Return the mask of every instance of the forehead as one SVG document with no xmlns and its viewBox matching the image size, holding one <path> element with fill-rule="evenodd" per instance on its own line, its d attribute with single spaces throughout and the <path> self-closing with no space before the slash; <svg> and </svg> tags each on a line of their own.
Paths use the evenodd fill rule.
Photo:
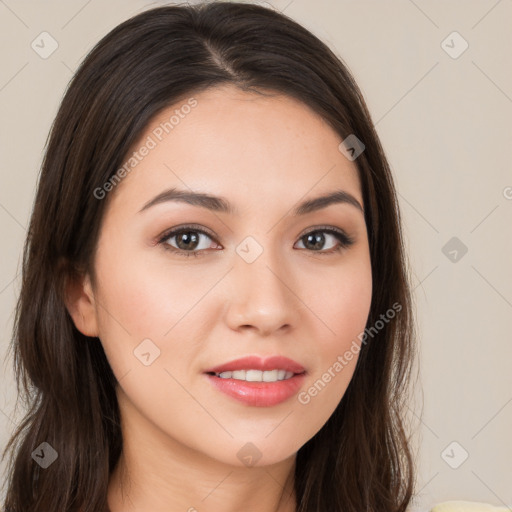
<svg viewBox="0 0 512 512">
<path fill-rule="evenodd" d="M 352 195 L 363 205 L 359 176 L 355 163 L 348 160 L 338 149 L 341 138 L 323 119 L 306 105 L 293 98 L 277 93 L 268 96 L 242 91 L 232 86 L 221 86 L 185 97 L 155 116 L 128 153 L 125 163 L 129 171 L 116 188 L 115 195 L 123 195 L 124 199 L 137 197 L 148 199 L 165 188 L 176 187 L 228 197 L 236 210 L 247 210 L 254 201 L 261 207 L 277 202 L 294 201 L 323 192 L 343 189 Z"/>
</svg>

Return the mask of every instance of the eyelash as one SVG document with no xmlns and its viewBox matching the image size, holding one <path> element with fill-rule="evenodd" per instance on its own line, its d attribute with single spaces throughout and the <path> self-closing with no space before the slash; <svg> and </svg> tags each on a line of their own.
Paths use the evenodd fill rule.
<svg viewBox="0 0 512 512">
<path fill-rule="evenodd" d="M 187 225 L 174 228 L 166 232 L 157 240 L 157 244 L 162 245 L 164 249 L 180 256 L 188 257 L 193 256 L 198 257 L 200 253 L 206 252 L 204 250 L 186 251 L 174 248 L 167 243 L 168 240 L 173 237 L 185 232 L 191 232 L 203 234 L 215 241 L 213 234 L 195 225 Z M 339 229 L 328 226 L 321 226 L 302 235 L 299 239 L 300 240 L 311 234 L 317 233 L 319 232 L 332 234 L 337 238 L 340 243 L 336 248 L 326 251 L 318 251 L 310 250 L 310 252 L 317 253 L 321 255 L 327 255 L 336 253 L 351 246 L 356 241 Z"/>
</svg>

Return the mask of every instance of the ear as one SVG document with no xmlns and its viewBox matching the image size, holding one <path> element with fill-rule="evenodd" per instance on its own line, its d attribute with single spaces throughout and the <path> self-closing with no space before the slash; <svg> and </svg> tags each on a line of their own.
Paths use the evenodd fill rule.
<svg viewBox="0 0 512 512">
<path fill-rule="evenodd" d="M 65 299 L 66 307 L 77 329 L 83 334 L 90 337 L 97 337 L 99 333 L 98 326 L 95 301 L 90 278 L 88 274 L 78 274 L 70 274 L 66 281 L 65 292 Z"/>
</svg>

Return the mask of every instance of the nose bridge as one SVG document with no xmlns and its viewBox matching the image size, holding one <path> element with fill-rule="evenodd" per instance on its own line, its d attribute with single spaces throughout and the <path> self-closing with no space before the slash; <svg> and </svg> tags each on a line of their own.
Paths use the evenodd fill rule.
<svg viewBox="0 0 512 512">
<path fill-rule="evenodd" d="M 299 303 L 293 292 L 293 285 L 290 281 L 290 274 L 286 269 L 276 250 L 263 246 L 264 242 L 259 242 L 250 236 L 239 244 L 232 273 L 233 285 L 233 293 L 230 299 L 228 318 L 234 328 L 244 325 L 250 325 L 266 333 L 271 332 L 285 325 L 295 325 Z"/>
</svg>

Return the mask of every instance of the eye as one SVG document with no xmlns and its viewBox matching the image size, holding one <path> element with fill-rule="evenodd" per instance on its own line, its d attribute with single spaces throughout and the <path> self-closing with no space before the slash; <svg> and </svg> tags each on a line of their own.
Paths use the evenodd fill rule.
<svg viewBox="0 0 512 512">
<path fill-rule="evenodd" d="M 311 247 L 313 252 L 317 252 L 322 255 L 331 254 L 339 251 L 344 248 L 347 248 L 353 244 L 354 240 L 341 230 L 335 228 L 326 226 L 317 228 L 313 231 L 311 231 L 300 237 L 299 241 L 307 249 Z M 316 250 L 323 246 L 329 238 L 338 240 L 338 245 L 328 250 Z M 323 234 L 327 233 L 327 237 Z"/>
<path fill-rule="evenodd" d="M 174 229 L 165 233 L 158 243 L 163 245 L 164 248 L 180 255 L 187 257 L 193 255 L 197 257 L 199 252 L 202 252 L 202 250 L 212 248 L 210 244 L 203 242 L 201 245 L 201 238 L 206 238 L 211 240 L 213 236 L 203 229 L 195 226 L 196 225 L 189 225 Z M 176 248 L 169 242 L 173 239 L 175 239 Z"/>
<path fill-rule="evenodd" d="M 213 248 L 211 242 L 214 237 L 214 235 L 203 228 L 193 225 L 186 225 L 167 231 L 157 242 L 166 249 L 178 255 L 188 257 L 193 255 L 197 257 L 207 249 L 216 249 L 220 247 L 217 243 Z M 323 255 L 332 254 L 350 246 L 354 243 L 354 240 L 341 230 L 337 228 L 326 226 L 322 226 L 301 236 L 299 240 L 303 247 L 311 252 L 315 252 Z M 329 239 L 337 240 L 338 244 L 328 250 L 320 250 Z"/>
</svg>

